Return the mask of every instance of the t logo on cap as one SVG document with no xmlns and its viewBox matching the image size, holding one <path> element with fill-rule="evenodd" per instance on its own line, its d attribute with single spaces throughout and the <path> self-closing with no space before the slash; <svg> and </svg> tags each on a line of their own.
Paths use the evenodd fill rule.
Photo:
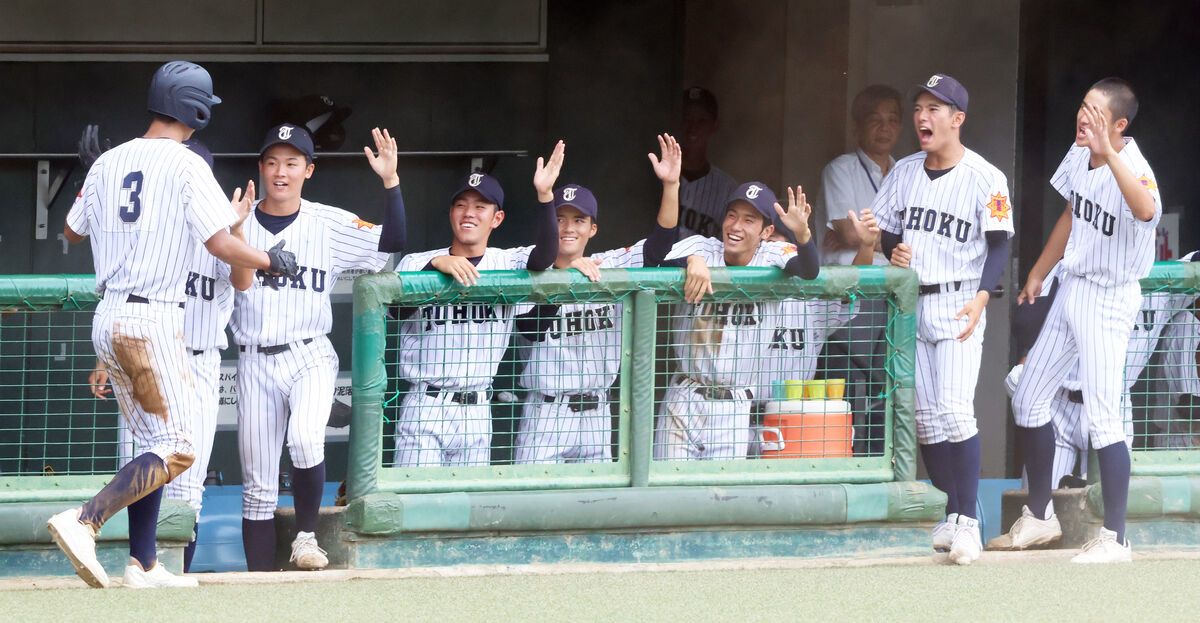
<svg viewBox="0 0 1200 623">
<path fill-rule="evenodd" d="M 757 198 L 759 193 L 762 189 L 761 187 L 752 184 L 747 188 L 746 193 L 746 197 L 749 199 L 753 199 Z"/>
<path fill-rule="evenodd" d="M 943 76 L 936 74 L 929 78 L 925 85 L 927 87 L 936 87 L 941 80 Z"/>
<path fill-rule="evenodd" d="M 284 125 L 279 128 L 278 137 L 281 140 L 287 140 L 291 138 L 292 132 L 294 128 L 288 125 Z"/>
<path fill-rule="evenodd" d="M 483 178 L 482 174 L 478 173 L 474 173 L 469 176 L 468 182 L 469 186 L 474 187 L 478 187 L 481 182 Z"/>
<path fill-rule="evenodd" d="M 576 188 L 572 187 L 564 188 L 563 195 L 563 199 L 566 201 L 573 201 L 576 196 Z"/>
</svg>

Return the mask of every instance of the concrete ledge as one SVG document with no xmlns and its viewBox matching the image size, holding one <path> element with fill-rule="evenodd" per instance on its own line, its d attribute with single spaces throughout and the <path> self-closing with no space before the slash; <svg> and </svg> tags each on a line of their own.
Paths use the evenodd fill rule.
<svg viewBox="0 0 1200 623">
<path fill-rule="evenodd" d="M 923 482 L 897 482 L 855 485 L 838 484 L 711 487 L 652 487 L 574 490 L 419 494 L 373 493 L 353 501 L 345 511 L 348 530 L 363 536 L 384 536 L 414 533 L 446 533 L 480 531 L 527 532 L 717 527 L 837 525 L 870 522 L 916 522 L 941 520 L 944 512 L 945 495 Z"/>
<path fill-rule="evenodd" d="M 1126 536 L 1134 549 L 1165 550 L 1200 550 L 1200 513 L 1191 506 L 1190 487 L 1196 487 L 1196 499 L 1200 502 L 1200 476 L 1140 476 L 1131 478 L 1126 524 Z M 1078 548 L 1094 537 L 1103 523 L 1103 508 L 1101 483 L 1082 488 L 1062 489 L 1053 491 L 1053 501 L 1063 532 L 1058 548 Z M 1027 499 L 1027 490 L 1006 490 L 1002 496 L 1002 532 L 1007 532 L 1018 517 Z"/>
</svg>

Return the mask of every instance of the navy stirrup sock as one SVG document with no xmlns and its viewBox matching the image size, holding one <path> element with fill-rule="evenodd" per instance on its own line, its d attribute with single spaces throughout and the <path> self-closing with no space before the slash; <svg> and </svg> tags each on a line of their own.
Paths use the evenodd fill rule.
<svg viewBox="0 0 1200 623">
<path fill-rule="evenodd" d="M 970 438 L 961 442 L 949 443 L 955 477 L 955 482 L 959 506 L 958 511 L 960 515 L 965 515 L 973 519 L 977 519 L 977 505 L 979 478 L 981 466 L 981 444 L 978 433 Z"/>
<path fill-rule="evenodd" d="M 130 555 L 138 561 L 144 570 L 151 570 L 157 559 L 156 546 L 157 523 L 162 496 L 162 487 L 158 487 L 127 507 L 127 512 L 129 523 L 129 541 Z"/>
<path fill-rule="evenodd" d="M 248 571 L 272 571 L 277 570 L 275 562 L 276 533 L 274 519 L 260 520 L 242 519 L 242 533 L 244 549 Z"/>
<path fill-rule="evenodd" d="M 960 513 L 960 501 L 958 497 L 958 489 L 955 481 L 951 451 L 951 445 L 948 441 L 933 444 L 920 444 L 921 455 L 932 484 L 947 495 L 946 514 Z"/>
<path fill-rule="evenodd" d="M 1104 508 L 1104 527 L 1117 533 L 1117 543 L 1125 544 L 1125 524 L 1130 474 L 1131 474 L 1131 461 L 1128 449 L 1124 442 L 1118 442 L 1097 450 L 1101 477 L 1101 489 Z"/>
<path fill-rule="evenodd" d="M 293 497 L 296 516 L 296 526 L 298 532 L 317 532 L 320 504 L 326 477 L 325 461 L 317 465 L 307 469 L 295 468 L 292 475 Z"/>
<path fill-rule="evenodd" d="M 191 569 L 192 561 L 194 557 L 196 547 L 198 540 L 198 516 L 197 518 L 197 522 L 194 526 L 193 540 L 185 547 L 184 554 L 184 573 L 190 573 Z"/>
<path fill-rule="evenodd" d="M 1027 505 L 1032 513 L 1040 519 L 1048 519 L 1046 511 L 1051 498 L 1051 488 L 1052 466 L 1055 449 L 1053 425 L 1048 423 L 1042 426 L 1030 428 L 1017 426 L 1017 432 L 1020 442 L 1029 483 L 1029 492 Z"/>
</svg>

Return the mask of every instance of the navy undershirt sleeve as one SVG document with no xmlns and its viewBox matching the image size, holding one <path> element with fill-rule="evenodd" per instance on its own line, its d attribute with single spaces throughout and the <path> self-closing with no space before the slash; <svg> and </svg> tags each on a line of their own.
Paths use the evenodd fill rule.
<svg viewBox="0 0 1200 623">
<path fill-rule="evenodd" d="M 670 228 L 664 228 L 655 222 L 654 228 L 643 246 L 643 265 L 647 267 L 666 266 L 663 261 L 678 238 L 678 227 Z"/>
<path fill-rule="evenodd" d="M 561 310 L 559 305 L 545 304 L 547 305 L 538 305 L 528 312 L 516 316 L 515 323 L 517 331 L 532 341 L 540 342 L 545 340 L 547 331 L 552 325 Z"/>
<path fill-rule="evenodd" d="M 378 247 L 379 252 L 398 253 L 403 251 L 406 244 L 406 213 L 400 185 L 390 189 L 386 189 L 387 201 L 382 222 L 382 227 Z"/>
<path fill-rule="evenodd" d="M 527 262 L 527 269 L 533 271 L 540 271 L 545 270 L 551 266 L 557 257 L 558 251 L 558 229 L 556 213 L 552 202 L 539 202 L 539 212 L 536 216 L 537 222 L 535 245 L 531 252 Z"/>
<path fill-rule="evenodd" d="M 901 234 L 893 233 L 885 230 L 881 230 L 881 245 L 886 257 L 890 260 L 892 253 L 897 245 L 902 242 L 902 238 Z"/>
<path fill-rule="evenodd" d="M 988 231 L 985 235 L 988 242 L 988 251 L 983 268 L 978 290 L 990 292 L 994 290 L 1008 262 L 1011 251 L 1011 243 L 1007 233 L 1003 231 Z"/>
<path fill-rule="evenodd" d="M 797 255 L 789 260 L 784 267 L 784 271 L 791 276 L 797 276 L 809 280 L 814 279 L 819 275 L 820 263 L 819 254 L 814 242 L 811 238 L 807 243 L 797 246 Z"/>
</svg>

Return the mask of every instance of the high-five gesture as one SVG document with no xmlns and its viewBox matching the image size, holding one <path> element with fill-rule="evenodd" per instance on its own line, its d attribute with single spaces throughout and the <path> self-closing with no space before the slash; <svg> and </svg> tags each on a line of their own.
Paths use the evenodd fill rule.
<svg viewBox="0 0 1200 623">
<path fill-rule="evenodd" d="M 793 232 L 799 244 L 807 244 L 811 238 L 811 234 L 808 224 L 812 209 L 811 205 L 806 200 L 806 196 L 800 185 L 794 188 L 788 187 L 788 208 L 786 212 L 778 202 L 773 205 L 780 218 L 781 222 Z"/>
<path fill-rule="evenodd" d="M 230 228 L 232 232 L 239 232 L 242 224 L 246 219 L 252 210 L 256 198 L 256 194 L 254 182 L 251 179 L 247 184 L 246 190 L 244 196 L 241 188 L 236 188 L 231 197 L 231 205 L 234 209 L 239 219 Z"/>
<path fill-rule="evenodd" d="M 378 127 L 371 129 L 375 145 L 375 152 L 365 145 L 364 152 L 370 165 L 375 172 L 383 181 L 385 188 L 389 189 L 399 185 L 400 181 L 397 172 L 398 158 L 397 154 L 398 150 L 396 141 L 385 127 L 382 131 Z"/>
<path fill-rule="evenodd" d="M 652 153 L 647 154 L 656 175 L 665 185 L 678 183 L 680 178 L 682 158 L 682 149 L 676 140 L 670 134 L 662 134 L 657 136 L 660 146 L 661 158 L 657 157 Z"/>
<path fill-rule="evenodd" d="M 538 201 L 544 203 L 553 201 L 553 187 L 560 173 L 564 158 L 565 148 L 565 143 L 560 139 L 556 144 L 553 151 L 548 160 L 538 157 L 533 180 L 534 185 L 538 195 Z"/>
</svg>

